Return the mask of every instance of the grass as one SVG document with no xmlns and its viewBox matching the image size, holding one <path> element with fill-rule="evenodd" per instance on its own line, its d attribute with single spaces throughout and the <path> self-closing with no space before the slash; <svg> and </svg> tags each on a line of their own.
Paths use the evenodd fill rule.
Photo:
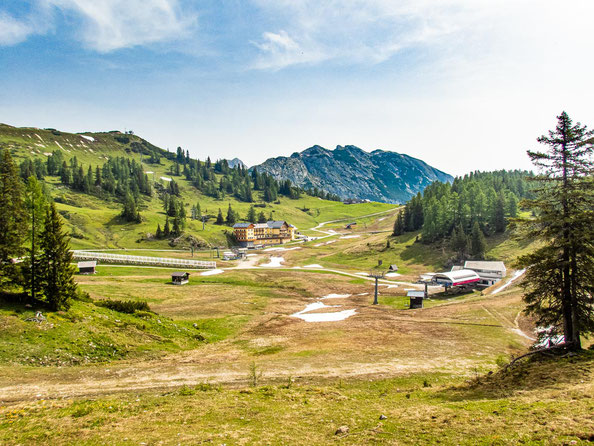
<svg viewBox="0 0 594 446">
<path fill-rule="evenodd" d="M 202 382 L 183 386 L 174 391 L 156 391 L 116 394 L 89 399 L 41 401 L 29 402 L 0 408 L 0 441 L 7 444 L 43 442 L 77 444 L 181 444 L 209 443 L 220 444 L 418 444 L 504 445 L 511 444 L 585 444 L 593 439 L 594 421 L 591 416 L 593 410 L 594 356 L 590 351 L 579 356 L 555 361 L 543 359 L 527 362 L 507 374 L 476 375 L 479 379 L 438 373 L 409 375 L 404 377 L 373 381 L 361 380 L 327 380 L 308 382 L 293 377 L 273 384 L 249 386 L 250 369 L 246 367 L 244 384 L 239 388 L 221 387 Z M 339 426 L 348 426 L 348 433 L 336 435 Z"/>
<path fill-rule="evenodd" d="M 0 359 L 3 363 L 36 366 L 60 366 L 107 362 L 120 359 L 159 355 L 165 353 L 197 348 L 205 342 L 214 342 L 225 338 L 235 331 L 239 322 L 238 318 L 224 318 L 202 319 L 195 327 L 190 323 L 145 311 L 139 311 L 129 314 L 120 312 L 97 306 L 90 302 L 74 301 L 71 309 L 67 312 L 46 312 L 41 308 L 32 308 L 17 304 L 0 302 L 0 321 L 2 328 L 2 335 L 0 339 Z M 39 322 L 32 320 L 40 310 L 45 319 Z"/>
</svg>

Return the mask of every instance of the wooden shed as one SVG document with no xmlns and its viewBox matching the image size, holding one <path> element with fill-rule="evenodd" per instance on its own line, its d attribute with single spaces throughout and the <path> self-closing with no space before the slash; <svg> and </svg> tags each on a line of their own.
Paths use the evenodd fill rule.
<svg viewBox="0 0 594 446">
<path fill-rule="evenodd" d="M 189 281 L 189 276 L 190 274 L 186 272 L 176 272 L 172 273 L 172 283 L 175 285 L 180 285 L 187 284 Z"/>
<path fill-rule="evenodd" d="M 407 292 L 407 295 L 410 299 L 410 303 L 409 307 L 410 309 L 414 309 L 423 308 L 423 300 L 425 296 L 425 292 L 423 291 L 414 291 L 412 290 Z"/>
<path fill-rule="evenodd" d="M 391 264 L 389 268 L 389 271 L 392 272 L 397 272 L 398 270 L 398 266 L 395 264 Z"/>
<path fill-rule="evenodd" d="M 83 262 L 78 262 L 77 267 L 78 265 L 78 273 L 81 274 L 95 274 L 96 270 L 96 266 L 97 262 L 95 261 L 81 261 Z"/>
</svg>

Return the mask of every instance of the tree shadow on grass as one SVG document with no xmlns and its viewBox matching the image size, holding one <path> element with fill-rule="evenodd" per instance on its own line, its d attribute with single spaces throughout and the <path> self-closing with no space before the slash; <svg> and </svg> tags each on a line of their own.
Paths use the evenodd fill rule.
<svg viewBox="0 0 594 446">
<path fill-rule="evenodd" d="M 493 399 L 506 398 L 518 392 L 530 390 L 543 390 L 562 385 L 573 384 L 592 379 L 592 370 L 594 370 L 594 351 L 586 350 L 571 356 L 553 357 L 537 354 L 507 370 L 503 369 L 497 372 L 476 377 L 459 387 L 452 387 L 438 393 L 437 397 L 444 400 L 454 402 L 468 400 Z"/>
</svg>

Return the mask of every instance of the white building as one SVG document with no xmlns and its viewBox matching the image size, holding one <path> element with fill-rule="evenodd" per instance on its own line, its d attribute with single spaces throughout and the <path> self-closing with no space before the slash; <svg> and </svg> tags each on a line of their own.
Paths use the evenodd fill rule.
<svg viewBox="0 0 594 446">
<path fill-rule="evenodd" d="M 502 280 L 506 275 L 506 268 L 503 262 L 499 261 L 466 261 L 463 269 L 475 271 L 480 278 L 479 284 L 483 286 L 490 286 Z"/>
</svg>

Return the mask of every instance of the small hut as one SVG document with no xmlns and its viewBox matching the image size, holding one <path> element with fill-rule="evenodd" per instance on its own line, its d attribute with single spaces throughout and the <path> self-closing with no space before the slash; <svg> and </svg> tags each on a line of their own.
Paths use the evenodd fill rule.
<svg viewBox="0 0 594 446">
<path fill-rule="evenodd" d="M 357 224 L 356 222 L 352 222 L 348 224 L 347 224 L 345 228 L 346 229 L 353 229 Z"/>
<path fill-rule="evenodd" d="M 410 301 L 409 309 L 414 309 L 423 308 L 423 299 L 425 296 L 425 292 L 423 291 L 416 291 L 412 290 L 407 292 L 407 297 L 409 297 Z"/>
<path fill-rule="evenodd" d="M 398 266 L 395 264 L 391 264 L 389 268 L 389 271 L 392 272 L 397 272 L 398 270 Z"/>
<path fill-rule="evenodd" d="M 78 265 L 78 273 L 81 274 L 95 274 L 96 270 L 96 266 L 97 262 L 95 261 L 81 261 L 83 262 L 78 262 L 77 267 Z"/>
<path fill-rule="evenodd" d="M 172 273 L 172 283 L 175 285 L 180 285 L 187 284 L 189 281 L 189 276 L 190 274 L 186 272 L 176 272 Z"/>
</svg>

